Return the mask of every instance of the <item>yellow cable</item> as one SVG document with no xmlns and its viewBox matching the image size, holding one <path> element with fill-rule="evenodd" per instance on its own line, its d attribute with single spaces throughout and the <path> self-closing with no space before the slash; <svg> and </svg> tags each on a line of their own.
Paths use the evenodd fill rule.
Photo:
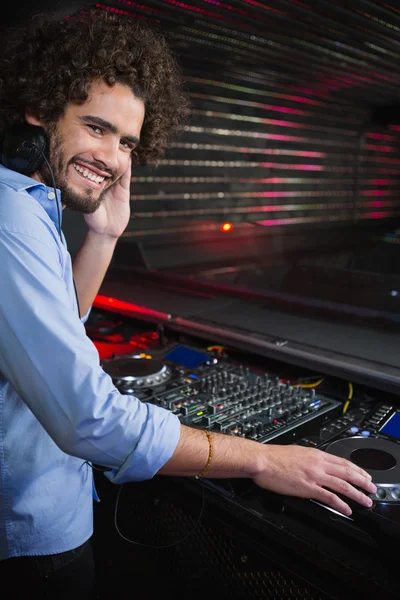
<svg viewBox="0 0 400 600">
<path fill-rule="evenodd" d="M 217 345 L 213 345 L 206 348 L 208 351 L 217 350 L 221 353 L 224 349 L 224 346 Z"/>
<path fill-rule="evenodd" d="M 324 378 L 320 378 L 319 380 L 311 384 L 295 384 L 294 387 L 301 387 L 304 389 L 309 389 L 314 388 L 320 385 L 324 380 Z"/>
<path fill-rule="evenodd" d="M 351 382 L 348 382 L 349 389 L 348 398 L 343 407 L 343 415 L 346 414 L 347 411 L 351 400 L 353 396 L 353 386 Z"/>
</svg>

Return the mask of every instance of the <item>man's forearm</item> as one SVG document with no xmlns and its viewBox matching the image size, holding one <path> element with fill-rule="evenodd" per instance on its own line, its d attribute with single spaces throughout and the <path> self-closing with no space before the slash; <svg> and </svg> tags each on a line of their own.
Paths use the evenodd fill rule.
<svg viewBox="0 0 400 600">
<path fill-rule="evenodd" d="M 73 266 L 73 272 L 79 301 L 81 316 L 85 315 L 92 304 L 98 292 L 111 261 L 117 240 L 118 239 L 89 232 L 88 232 L 84 241 L 76 256 Z"/>
<path fill-rule="evenodd" d="M 351 515 L 351 509 L 338 493 L 366 507 L 371 507 L 372 501 L 362 490 L 375 494 L 376 488 L 367 472 L 351 462 L 318 449 L 294 445 L 282 445 L 264 444 L 243 438 L 223 434 L 211 433 L 212 447 L 212 459 L 202 476 L 213 478 L 251 478 L 259 487 L 283 494 L 315 499 L 344 514 Z M 180 476 L 195 476 L 201 473 L 208 462 L 210 446 L 205 432 L 182 425 L 180 439 L 170 460 L 159 470 L 158 474 Z"/>
<path fill-rule="evenodd" d="M 224 478 L 233 477 L 241 477 L 252 478 L 256 476 L 262 467 L 260 463 L 260 444 L 250 440 L 212 432 L 212 460 L 204 475 L 206 477 Z M 173 456 L 160 470 L 159 474 L 183 476 L 194 476 L 200 473 L 206 464 L 209 456 L 209 443 L 204 431 L 181 425 L 181 436 Z"/>
</svg>

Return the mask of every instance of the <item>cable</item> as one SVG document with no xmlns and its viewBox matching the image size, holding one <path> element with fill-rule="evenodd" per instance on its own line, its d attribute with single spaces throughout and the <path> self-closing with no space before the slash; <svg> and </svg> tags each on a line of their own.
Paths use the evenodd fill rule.
<svg viewBox="0 0 400 600">
<path fill-rule="evenodd" d="M 205 502 L 205 490 L 202 486 L 202 503 L 199 516 L 194 526 L 190 532 L 185 536 L 177 541 L 171 544 L 162 545 L 156 546 L 157 545 L 146 544 L 132 540 L 124 536 L 120 531 L 117 524 L 117 519 L 118 505 L 123 485 L 120 485 L 118 492 L 115 506 L 114 519 L 114 523 L 117 533 L 126 541 L 130 543 L 144 547 L 156 549 L 161 549 L 170 548 L 175 546 L 185 541 L 188 537 L 194 533 L 200 523 L 204 512 Z"/>
<path fill-rule="evenodd" d="M 82 318 L 80 307 L 76 285 L 74 277 L 72 276 L 73 283 L 75 294 L 77 305 L 78 313 L 80 320 Z"/>
<path fill-rule="evenodd" d="M 325 378 L 323 377 L 313 383 L 308 384 L 304 384 L 298 383 L 293 385 L 293 387 L 300 387 L 304 389 L 311 389 L 319 386 L 323 382 Z"/>
<path fill-rule="evenodd" d="M 353 384 L 350 382 L 348 382 L 349 390 L 347 401 L 345 403 L 343 407 L 343 416 L 347 412 L 350 402 L 353 397 Z"/>
<path fill-rule="evenodd" d="M 113 469 L 109 468 L 96 466 L 87 460 L 83 462 L 86 464 L 94 470 L 102 472 L 110 471 Z"/>
<path fill-rule="evenodd" d="M 55 196 L 56 208 L 57 206 L 58 225 L 57 229 L 62 243 L 65 244 L 62 238 L 61 225 L 61 218 L 59 202 L 57 195 L 55 180 L 52 169 L 48 160 L 43 151 L 36 143 L 31 144 L 39 151 L 47 165 L 49 169 L 52 181 Z M 73 283 L 77 305 L 78 313 L 80 320 L 81 318 L 81 314 L 78 296 L 75 281 L 73 277 Z"/>
<path fill-rule="evenodd" d="M 34 146 L 39 151 L 47 165 L 49 169 L 52 181 L 55 197 L 57 210 L 58 220 L 58 232 L 61 239 L 62 241 L 61 226 L 61 217 L 59 204 L 57 196 L 56 186 L 54 177 L 52 169 L 46 156 L 42 149 L 34 143 L 31 145 Z"/>
<path fill-rule="evenodd" d="M 212 345 L 210 346 L 209 346 L 205 349 L 208 351 L 216 350 L 219 353 L 217 354 L 222 354 L 225 349 L 224 346 L 218 345 Z"/>
</svg>

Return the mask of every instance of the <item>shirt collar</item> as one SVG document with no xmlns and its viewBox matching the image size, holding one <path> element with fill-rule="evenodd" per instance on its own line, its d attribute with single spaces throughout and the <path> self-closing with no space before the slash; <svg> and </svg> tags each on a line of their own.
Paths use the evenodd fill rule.
<svg viewBox="0 0 400 600">
<path fill-rule="evenodd" d="M 39 202 L 58 229 L 62 225 L 58 223 L 58 212 L 62 216 L 61 195 L 60 190 L 56 188 L 57 198 L 54 197 L 54 188 L 37 181 L 32 178 L 7 168 L 0 164 L 0 181 L 4 183 L 16 191 L 25 191 L 30 194 L 33 198 Z M 58 201 L 58 210 L 57 208 Z"/>
</svg>

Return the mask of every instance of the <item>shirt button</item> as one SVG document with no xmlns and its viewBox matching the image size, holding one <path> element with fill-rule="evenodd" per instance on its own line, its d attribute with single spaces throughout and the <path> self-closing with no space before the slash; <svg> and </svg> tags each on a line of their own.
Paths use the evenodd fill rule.
<svg viewBox="0 0 400 600">
<path fill-rule="evenodd" d="M 55 193 L 53 192 L 49 192 L 48 195 L 48 199 L 50 200 L 54 200 L 55 198 Z"/>
</svg>

